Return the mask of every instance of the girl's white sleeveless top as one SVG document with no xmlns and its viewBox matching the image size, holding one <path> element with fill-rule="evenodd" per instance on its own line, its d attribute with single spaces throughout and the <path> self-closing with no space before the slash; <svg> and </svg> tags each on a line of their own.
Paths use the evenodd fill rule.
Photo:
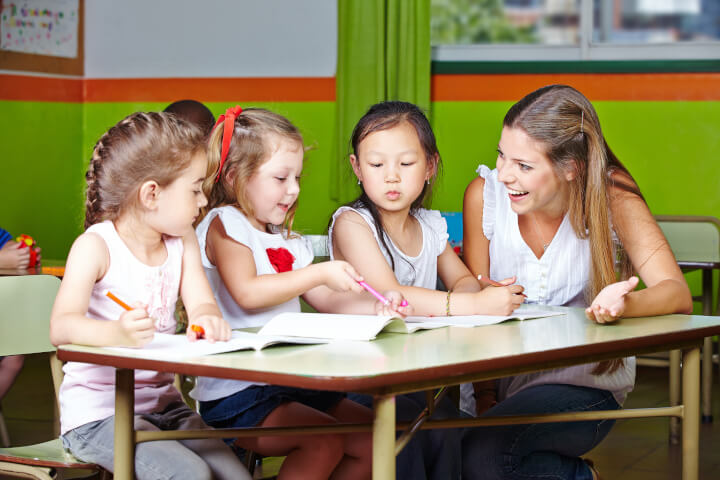
<svg viewBox="0 0 720 480">
<path fill-rule="evenodd" d="M 484 180 L 483 233 L 489 239 L 490 275 L 494 280 L 517 276 L 517 283 L 525 288 L 527 303 L 558 306 L 587 307 L 583 293 L 589 281 L 590 269 L 590 250 L 588 240 L 577 238 L 567 214 L 543 256 L 539 260 L 525 242 L 520 233 L 517 214 L 512 210 L 506 187 L 497 177 L 497 170 L 492 170 L 481 164 L 476 171 Z M 625 365 L 612 374 L 592 375 L 595 363 L 555 369 L 507 378 L 500 381 L 499 399 L 506 398 L 530 386 L 555 383 L 591 387 L 611 391 L 619 404 L 623 403 L 628 392 L 633 389 L 635 378 L 635 358 L 625 358 Z M 568 333 L 561 330 L 535 331 L 521 341 L 542 345 L 545 339 Z M 464 388 L 464 403 L 471 400 L 471 392 Z M 532 331 L 532 321 L 525 326 Z"/>
<path fill-rule="evenodd" d="M 156 331 L 163 333 L 175 333 L 176 328 L 175 311 L 182 271 L 183 241 L 178 237 L 163 237 L 168 256 L 162 265 L 150 266 L 143 263 L 134 256 L 118 234 L 112 222 L 106 221 L 87 228 L 86 232 L 99 235 L 106 243 L 110 258 L 109 268 L 102 279 L 94 284 L 86 316 L 105 321 L 117 321 L 124 310 L 104 294 L 109 290 L 128 303 L 140 302 L 146 304 L 149 316 L 156 320 Z M 59 394 L 62 434 L 79 426 L 115 415 L 115 367 L 68 361 L 63 368 L 65 374 Z M 142 370 L 135 370 L 135 414 L 161 411 L 170 403 L 182 401 L 182 397 L 173 384 L 174 374 Z"/>
<path fill-rule="evenodd" d="M 398 248 L 386 234 L 384 238 L 391 252 L 384 251 L 376 230 L 376 224 L 369 211 L 363 208 L 356 209 L 348 206 L 342 206 L 333 215 L 328 234 L 328 243 L 331 260 L 334 260 L 332 239 L 335 221 L 342 213 L 349 211 L 357 213 L 369 226 L 377 244 L 390 266 L 391 262 L 391 254 L 395 267 L 395 276 L 401 285 L 435 289 L 437 284 L 437 258 L 446 249 L 448 240 L 447 225 L 445 220 L 438 211 L 419 208 L 413 215 L 421 226 L 423 241 L 421 252 L 415 257 L 408 256 Z"/>
<path fill-rule="evenodd" d="M 296 234 L 291 238 L 285 238 L 284 234 L 263 232 L 255 228 L 241 211 L 233 206 L 223 206 L 211 210 L 195 229 L 200 248 L 202 264 L 224 319 L 235 329 L 263 326 L 277 314 L 285 312 L 299 312 L 301 308 L 299 298 L 295 297 L 281 304 L 255 310 L 247 311 L 237 304 L 223 281 L 217 268 L 209 259 L 206 251 L 208 230 L 213 220 L 219 218 L 227 235 L 235 241 L 249 248 L 253 253 L 257 275 L 277 274 L 268 257 L 268 249 L 282 248 L 287 250 L 295 257 L 291 269 L 296 270 L 310 265 L 314 259 L 309 240 Z M 191 398 L 201 401 L 209 401 L 226 397 L 254 385 L 263 385 L 263 383 L 246 381 L 203 377 L 197 377 L 195 388 L 190 393 Z"/>
</svg>

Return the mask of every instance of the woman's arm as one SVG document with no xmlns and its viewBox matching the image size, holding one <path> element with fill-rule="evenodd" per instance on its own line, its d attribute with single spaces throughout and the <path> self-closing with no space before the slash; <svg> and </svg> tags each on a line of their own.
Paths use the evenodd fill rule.
<svg viewBox="0 0 720 480">
<path fill-rule="evenodd" d="M 612 186 L 609 193 L 611 216 L 614 228 L 632 264 L 647 288 L 624 294 L 624 308 L 619 311 L 612 312 L 613 295 L 602 295 L 606 290 L 612 288 L 614 284 L 604 288 L 592 303 L 605 309 L 608 315 L 600 320 L 611 321 L 620 317 L 652 316 L 673 313 L 690 313 L 692 309 L 692 298 L 685 279 L 663 234 L 646 204 L 640 197 L 617 186 Z M 623 173 L 615 173 L 614 181 L 632 185 L 632 180 Z"/>
<path fill-rule="evenodd" d="M 345 291 L 351 290 L 360 294 L 363 290 L 356 281 L 359 277 L 353 268 L 345 262 L 326 262 L 315 264 L 296 270 L 269 275 L 258 275 L 252 251 L 249 247 L 239 243 L 227 235 L 221 221 L 216 218 L 211 223 L 207 237 L 207 253 L 209 258 L 216 266 L 223 281 L 236 303 L 244 309 L 250 310 L 274 306 L 285 302 L 321 285 L 327 285 L 334 290 Z"/>
<path fill-rule="evenodd" d="M 490 263 L 489 252 L 489 241 L 485 236 L 483 230 L 483 222 L 484 192 L 485 178 L 477 177 L 466 188 L 463 204 L 463 260 L 476 279 L 478 275 L 489 276 Z"/>
<path fill-rule="evenodd" d="M 105 275 L 109 266 L 109 253 L 104 242 L 97 234 L 86 233 L 77 238 L 70 251 L 66 264 L 65 273 L 52 310 L 50 326 L 50 340 L 55 345 L 73 343 L 94 346 L 140 346 L 149 342 L 154 335 L 154 325 L 143 306 L 135 302 L 133 310 L 123 313 L 117 321 L 103 321 L 88 317 L 87 313 L 91 294 L 94 284 Z"/>
<path fill-rule="evenodd" d="M 413 308 L 416 315 L 432 315 L 439 316 L 446 315 L 448 308 L 448 293 L 420 287 L 400 285 L 379 247 L 368 224 L 356 212 L 344 212 L 337 219 L 333 228 L 333 252 L 334 258 L 345 260 L 355 267 L 365 280 L 377 290 L 381 291 L 394 290 L 400 292 Z M 485 290 L 474 293 L 458 292 L 451 295 L 449 303 L 449 312 L 455 315 L 480 313 L 506 315 L 512 312 L 522 301 L 522 297 L 512 293 L 522 293 L 522 287 L 513 286 Z M 457 275 L 456 282 L 461 279 L 462 275 Z"/>
</svg>

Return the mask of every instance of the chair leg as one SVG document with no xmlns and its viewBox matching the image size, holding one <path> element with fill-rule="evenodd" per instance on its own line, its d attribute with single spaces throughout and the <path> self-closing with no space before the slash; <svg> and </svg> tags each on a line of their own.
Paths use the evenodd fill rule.
<svg viewBox="0 0 720 480">
<path fill-rule="evenodd" d="M 0 446 L 6 448 L 10 446 L 10 442 L 9 435 L 2 410 L 2 408 L 0 405 Z"/>
</svg>

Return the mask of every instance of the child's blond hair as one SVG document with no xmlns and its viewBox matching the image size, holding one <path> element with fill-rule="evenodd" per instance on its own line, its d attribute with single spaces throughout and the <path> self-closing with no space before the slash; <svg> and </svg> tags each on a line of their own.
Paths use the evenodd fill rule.
<svg viewBox="0 0 720 480">
<path fill-rule="evenodd" d="M 298 144 L 298 148 L 303 149 L 303 139 L 298 129 L 285 117 L 267 110 L 258 108 L 249 108 L 242 111 L 235 119 L 231 139 L 226 158 L 221 167 L 221 155 L 224 132 L 223 125 L 219 123 L 210 135 L 207 154 L 208 162 L 206 179 L 203 184 L 203 191 L 208 199 L 208 204 L 202 211 L 201 218 L 213 208 L 226 205 L 234 205 L 248 217 L 254 214 L 251 203 L 246 194 L 248 181 L 257 171 L 262 164 L 269 159 L 277 145 L 277 140 L 287 140 Z M 286 236 L 290 235 L 298 202 L 297 201 L 288 209 L 282 226 Z"/>
</svg>

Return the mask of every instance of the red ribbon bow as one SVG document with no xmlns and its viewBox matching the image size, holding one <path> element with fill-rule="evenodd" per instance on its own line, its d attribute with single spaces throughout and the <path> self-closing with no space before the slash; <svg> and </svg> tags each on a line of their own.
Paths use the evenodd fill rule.
<svg viewBox="0 0 720 480">
<path fill-rule="evenodd" d="M 235 120 L 242 112 L 242 108 L 238 105 L 228 108 L 224 114 L 219 116 L 213 128 L 213 131 L 219 124 L 224 123 L 223 129 L 224 127 L 221 153 L 221 160 L 215 182 L 219 181 L 224 164 L 227 157 L 233 133 Z"/>
</svg>

